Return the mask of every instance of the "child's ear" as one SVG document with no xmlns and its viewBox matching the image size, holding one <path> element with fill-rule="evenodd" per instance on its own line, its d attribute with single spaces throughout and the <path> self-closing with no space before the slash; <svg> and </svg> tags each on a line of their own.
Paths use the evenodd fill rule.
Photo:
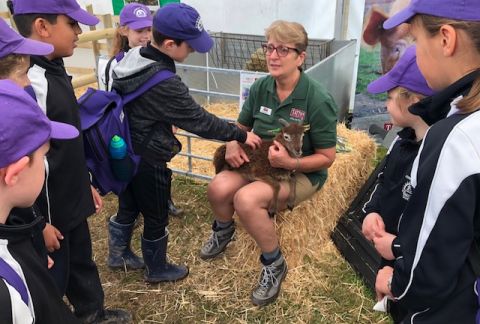
<svg viewBox="0 0 480 324">
<path fill-rule="evenodd" d="M 19 175 L 29 164 L 30 162 L 30 157 L 26 156 L 24 156 L 19 160 L 13 163 L 2 169 L 3 172 L 1 174 L 4 181 L 7 186 L 11 186 L 15 185 L 18 181 Z"/>
<path fill-rule="evenodd" d="M 50 27 L 51 24 L 46 19 L 42 18 L 39 18 L 35 19 L 32 25 L 32 33 L 37 35 L 42 38 L 47 38 L 51 36 Z"/>
<path fill-rule="evenodd" d="M 458 32 L 453 26 L 449 25 L 443 25 L 440 29 L 439 34 L 440 32 L 441 37 L 443 53 L 444 56 L 449 57 L 453 55 L 455 51 L 457 45 L 458 39 Z"/>
<path fill-rule="evenodd" d="M 163 47 L 168 49 L 173 47 L 173 45 L 176 45 L 175 41 L 174 41 L 170 39 L 167 39 L 163 41 L 162 45 Z"/>
</svg>

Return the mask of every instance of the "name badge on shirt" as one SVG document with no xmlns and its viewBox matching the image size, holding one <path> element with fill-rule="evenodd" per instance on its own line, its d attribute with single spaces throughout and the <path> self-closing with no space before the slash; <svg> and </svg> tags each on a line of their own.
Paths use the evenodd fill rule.
<svg viewBox="0 0 480 324">
<path fill-rule="evenodd" d="M 272 109 L 269 108 L 264 106 L 261 106 L 260 108 L 260 112 L 262 113 L 270 116 L 272 113 Z"/>
</svg>

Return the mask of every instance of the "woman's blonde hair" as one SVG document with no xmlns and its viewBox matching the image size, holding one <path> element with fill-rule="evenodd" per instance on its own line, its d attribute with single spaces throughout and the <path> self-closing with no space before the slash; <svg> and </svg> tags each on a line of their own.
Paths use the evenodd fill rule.
<svg viewBox="0 0 480 324">
<path fill-rule="evenodd" d="M 471 41 L 477 52 L 480 53 L 480 21 L 465 21 L 448 19 L 429 15 L 416 15 L 412 22 L 412 23 L 421 26 L 432 36 L 437 35 L 442 25 L 449 25 L 457 29 L 463 30 L 467 34 Z M 469 94 L 457 103 L 457 108 L 464 113 L 470 113 L 480 108 L 480 74 L 479 74 L 473 84 Z"/>
<path fill-rule="evenodd" d="M 282 20 L 277 20 L 272 23 L 265 31 L 265 35 L 267 40 L 273 38 L 278 41 L 282 43 L 290 43 L 295 44 L 295 48 L 297 48 L 301 52 L 305 51 L 308 45 L 308 37 L 307 33 L 302 25 L 298 23 L 294 22 L 290 22 Z"/>
<path fill-rule="evenodd" d="M 27 55 L 21 54 L 10 54 L 2 58 L 0 58 L 0 79 L 5 79 L 9 78 L 9 77 L 13 71 L 20 68 L 19 64 L 21 64 L 27 60 Z"/>
</svg>

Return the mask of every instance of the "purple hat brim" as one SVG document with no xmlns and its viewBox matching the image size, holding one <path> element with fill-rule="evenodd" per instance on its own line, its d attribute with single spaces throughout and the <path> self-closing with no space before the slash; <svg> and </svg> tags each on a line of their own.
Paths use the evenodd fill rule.
<svg viewBox="0 0 480 324">
<path fill-rule="evenodd" d="M 409 6 L 404 9 L 393 16 L 387 19 L 383 24 L 383 28 L 388 30 L 393 28 L 401 24 L 406 22 L 411 19 L 411 18 L 417 14 L 418 13 L 414 11 L 411 6 Z"/>
<path fill-rule="evenodd" d="M 131 29 L 135 30 L 144 29 L 142 28 L 152 27 L 153 22 L 148 20 L 143 20 L 141 21 L 137 21 L 125 24 L 127 26 Z"/>
<path fill-rule="evenodd" d="M 398 85 L 391 81 L 387 74 L 375 80 L 368 84 L 367 89 L 368 92 L 374 94 L 378 94 L 382 93 L 387 92 L 397 87 Z"/>
<path fill-rule="evenodd" d="M 213 40 L 208 33 L 204 30 L 203 30 L 200 36 L 196 38 L 187 40 L 185 40 L 195 51 L 201 53 L 205 53 L 209 51 L 212 48 L 213 44 Z"/>
<path fill-rule="evenodd" d="M 50 121 L 51 129 L 50 138 L 53 139 L 71 139 L 75 138 L 79 135 L 79 131 L 73 126 L 69 124 L 52 121 Z"/>
<path fill-rule="evenodd" d="M 29 39 L 24 39 L 17 48 L 16 48 L 11 52 L 16 54 L 35 55 L 39 55 L 44 56 L 49 54 L 53 52 L 54 48 L 51 44 Z"/>
<path fill-rule="evenodd" d="M 84 24 L 84 25 L 93 26 L 99 23 L 100 21 L 98 18 L 92 15 L 86 11 L 81 8 L 77 10 L 72 12 L 66 13 L 64 14 L 66 15 L 78 22 Z"/>
</svg>

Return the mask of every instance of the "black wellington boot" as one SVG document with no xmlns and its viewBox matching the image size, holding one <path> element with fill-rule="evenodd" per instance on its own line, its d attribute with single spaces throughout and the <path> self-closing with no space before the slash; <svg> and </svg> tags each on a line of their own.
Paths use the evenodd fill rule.
<svg viewBox="0 0 480 324">
<path fill-rule="evenodd" d="M 189 271 L 188 267 L 181 265 L 177 265 L 168 263 L 166 256 L 168 241 L 168 230 L 166 230 L 166 234 L 162 237 L 156 240 L 147 240 L 142 237 L 142 252 L 146 268 L 144 278 L 148 283 L 155 283 L 167 281 L 175 281 L 183 279 L 188 275 Z"/>
<path fill-rule="evenodd" d="M 130 244 L 134 223 L 128 224 L 120 224 L 115 221 L 116 214 L 110 218 L 109 225 L 109 245 L 108 266 L 113 269 L 122 269 L 126 267 L 130 269 L 139 269 L 144 268 L 144 264 L 143 259 L 136 255 L 131 251 Z"/>
</svg>

